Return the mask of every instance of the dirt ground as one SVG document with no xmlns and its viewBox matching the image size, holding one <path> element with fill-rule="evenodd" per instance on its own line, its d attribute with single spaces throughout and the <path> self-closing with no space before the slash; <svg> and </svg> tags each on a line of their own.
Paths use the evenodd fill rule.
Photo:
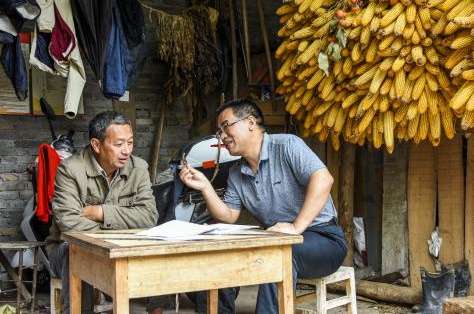
<svg viewBox="0 0 474 314">
<path fill-rule="evenodd" d="M 358 314 L 406 314 L 411 312 L 410 308 L 397 305 L 392 305 L 384 303 L 374 302 L 369 302 L 358 299 L 357 302 Z M 236 302 L 236 314 L 253 314 L 255 308 L 257 292 L 257 286 L 249 286 L 247 287 L 242 287 Z M 169 309 L 164 311 L 165 314 L 181 313 L 184 314 L 195 314 L 194 305 L 183 293 L 179 297 L 179 309 L 177 313 L 175 309 Z M 130 312 L 132 314 L 146 314 L 145 300 L 140 299 L 131 301 Z M 49 293 L 40 293 L 38 297 L 41 309 L 36 312 L 38 314 L 49 314 Z M 306 309 L 315 309 L 315 301 L 299 304 L 297 308 Z M 340 307 L 328 311 L 329 314 L 341 314 L 348 313 L 344 307 Z M 7 298 L 13 300 L 7 303 L 15 307 L 14 298 Z M 0 298 L 0 306 L 4 304 L 6 300 L 4 298 Z M 29 313 L 26 309 L 22 309 L 23 314 Z M 330 293 L 329 298 L 337 297 L 337 295 L 331 295 Z"/>
</svg>

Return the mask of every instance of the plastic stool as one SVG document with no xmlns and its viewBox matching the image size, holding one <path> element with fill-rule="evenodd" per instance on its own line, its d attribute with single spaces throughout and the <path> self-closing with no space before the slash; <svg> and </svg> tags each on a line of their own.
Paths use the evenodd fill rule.
<svg viewBox="0 0 474 314">
<path fill-rule="evenodd" d="M 299 309 L 299 313 L 310 313 L 327 314 L 327 310 L 340 306 L 347 305 L 347 313 L 352 314 L 357 314 L 356 295 L 354 269 L 350 267 L 341 266 L 335 273 L 320 279 L 298 279 L 298 283 L 314 285 L 316 289 L 316 311 L 311 310 Z M 341 297 L 329 300 L 326 299 L 327 292 L 326 291 L 326 285 L 340 281 L 345 281 L 346 295 Z M 296 297 L 295 304 L 297 304 L 308 301 L 308 295 L 304 295 Z"/>
</svg>

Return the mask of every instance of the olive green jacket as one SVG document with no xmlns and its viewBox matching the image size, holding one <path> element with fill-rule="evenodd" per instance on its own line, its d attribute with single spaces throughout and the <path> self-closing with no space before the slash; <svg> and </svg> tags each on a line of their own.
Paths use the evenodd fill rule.
<svg viewBox="0 0 474 314">
<path fill-rule="evenodd" d="M 119 174 L 109 190 L 108 182 L 101 174 L 97 166 L 91 147 L 87 146 L 83 151 L 61 162 L 56 172 L 53 198 L 52 203 L 53 221 L 47 243 L 60 242 L 60 233 L 67 231 L 95 231 L 103 229 L 119 229 L 150 228 L 155 226 L 158 218 L 155 200 L 152 192 L 147 163 L 138 157 L 131 156 L 125 166 L 119 170 Z M 83 215 L 83 207 L 91 205 L 102 205 L 105 220 L 101 223 L 90 220 Z"/>
</svg>

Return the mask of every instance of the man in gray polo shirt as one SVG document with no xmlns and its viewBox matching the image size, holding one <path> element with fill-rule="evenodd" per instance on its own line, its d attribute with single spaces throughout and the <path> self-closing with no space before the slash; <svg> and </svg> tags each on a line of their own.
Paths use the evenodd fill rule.
<svg viewBox="0 0 474 314">
<path fill-rule="evenodd" d="M 337 223 L 337 215 L 334 204 L 330 195 L 333 179 L 326 167 L 308 146 L 298 136 L 283 134 L 270 135 L 265 132 L 264 118 L 261 111 L 253 102 L 246 100 L 236 100 L 223 104 L 217 111 L 219 128 L 217 132 L 230 154 L 236 156 L 242 156 L 241 160 L 231 167 L 229 173 L 227 190 L 222 201 L 215 192 L 209 180 L 200 172 L 190 166 L 183 168 L 180 174 L 181 180 L 188 186 L 201 192 L 212 216 L 217 220 L 228 223 L 236 223 L 242 209 L 247 209 L 267 230 L 291 234 L 302 234 L 305 242 L 293 246 L 293 279 L 296 286 L 296 278 L 316 278 L 326 276 L 336 271 L 341 265 L 347 252 L 346 243 L 343 232 Z M 278 296 L 276 283 L 260 285 L 256 310 L 256 314 L 278 313 Z"/>
</svg>

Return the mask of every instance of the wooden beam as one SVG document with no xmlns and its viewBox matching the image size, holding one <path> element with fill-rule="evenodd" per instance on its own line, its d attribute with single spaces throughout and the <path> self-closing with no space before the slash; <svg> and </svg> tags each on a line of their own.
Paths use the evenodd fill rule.
<svg viewBox="0 0 474 314">
<path fill-rule="evenodd" d="M 390 284 L 361 280 L 356 282 L 356 287 L 357 295 L 368 297 L 372 299 L 401 304 L 418 304 L 422 302 L 422 295 L 421 290 L 415 289 L 411 287 L 403 287 Z M 331 284 L 328 287 L 328 291 L 345 292 L 345 283 L 341 282 L 337 283 Z"/>
<path fill-rule="evenodd" d="M 468 262 L 471 274 L 474 274 L 474 138 L 471 134 L 467 141 L 466 181 L 465 215 L 465 258 Z M 469 295 L 474 295 L 474 285 L 471 283 L 469 290 Z"/>
<path fill-rule="evenodd" d="M 411 287 L 421 293 L 421 284 L 420 265 L 430 271 L 434 271 L 434 258 L 429 254 L 427 241 L 435 227 L 436 193 L 436 179 L 434 153 L 433 148 L 429 142 L 425 141 L 418 145 L 414 143 L 410 143 L 408 155 L 408 177 L 407 181 L 408 219 L 409 262 L 410 264 L 410 277 Z"/>
<path fill-rule="evenodd" d="M 443 139 L 437 151 L 438 158 L 437 162 L 438 178 L 438 214 L 440 237 L 443 239 L 440 252 L 440 261 L 444 264 L 453 264 L 464 260 L 464 203 L 465 199 L 464 190 L 464 177 L 462 147 L 462 135 L 458 135 L 452 140 Z"/>
<path fill-rule="evenodd" d="M 156 179 L 160 152 L 162 138 L 163 136 L 163 132 L 165 116 L 166 110 L 165 110 L 167 105 L 165 101 L 164 100 L 161 104 L 159 125 L 157 127 L 155 135 L 153 152 L 152 155 L 152 159 L 150 167 L 150 179 L 152 184 L 156 183 Z"/>
<path fill-rule="evenodd" d="M 408 227 L 407 204 L 407 143 L 399 143 L 393 153 L 389 155 L 385 150 L 383 164 L 383 207 L 382 218 L 382 263 L 381 267 L 382 275 L 388 274 L 401 269 L 408 270 Z"/>
<path fill-rule="evenodd" d="M 356 153 L 355 145 L 350 143 L 344 142 L 341 149 L 341 165 L 340 180 L 339 203 L 335 203 L 338 208 L 338 214 L 339 222 L 344 232 L 347 243 L 348 249 L 346 257 L 344 261 L 344 266 L 351 266 L 353 263 L 353 226 L 352 222 L 353 218 L 354 200 L 354 186 L 355 164 L 355 151 Z"/>
<path fill-rule="evenodd" d="M 334 182 L 331 191 L 331 196 L 337 209 L 339 202 L 339 180 L 340 160 L 340 156 L 339 152 L 334 149 L 328 140 L 326 143 L 326 153 L 327 153 L 326 157 L 327 161 L 326 165 L 334 180 Z"/>
</svg>

